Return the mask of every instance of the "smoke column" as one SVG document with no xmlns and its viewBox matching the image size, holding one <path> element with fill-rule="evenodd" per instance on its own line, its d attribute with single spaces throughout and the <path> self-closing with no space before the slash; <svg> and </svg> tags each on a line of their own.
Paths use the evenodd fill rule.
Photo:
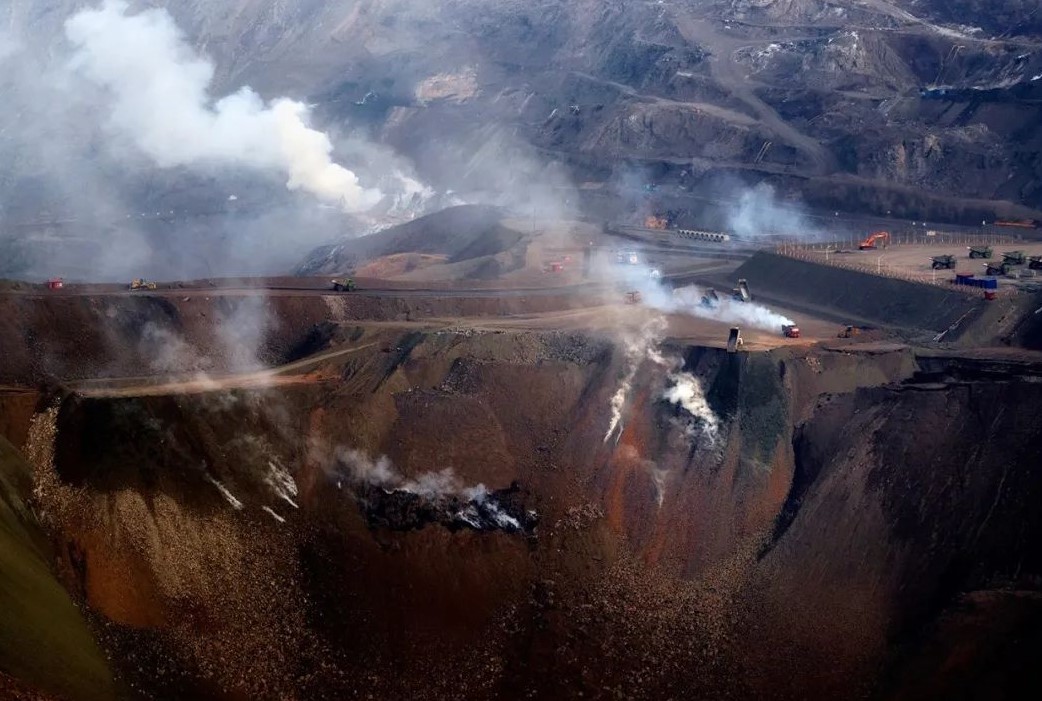
<svg viewBox="0 0 1042 701">
<path fill-rule="evenodd" d="M 809 221 L 801 209 L 791 204 L 778 203 L 774 188 L 766 184 L 761 184 L 753 188 L 743 190 L 736 207 L 728 213 L 728 227 L 736 235 L 742 238 L 752 239 L 774 234 L 790 236 L 805 240 L 823 238 L 821 230 Z"/>
<path fill-rule="evenodd" d="M 672 404 L 681 408 L 693 417 L 700 420 L 702 431 L 711 443 L 715 443 L 720 430 L 720 421 L 710 406 L 705 396 L 702 385 L 698 378 L 687 372 L 676 372 L 669 376 L 670 385 L 663 394 L 663 399 Z"/>
<path fill-rule="evenodd" d="M 266 104 L 249 86 L 215 101 L 208 95 L 214 76 L 214 64 L 194 51 L 166 10 L 152 9 L 131 16 L 124 0 L 107 0 L 100 8 L 82 11 L 67 20 L 64 31 L 76 50 L 71 66 L 88 81 L 110 93 L 113 99 L 109 124 L 114 137 L 130 140 L 160 167 L 227 165 L 284 173 L 290 190 L 302 190 L 351 212 L 368 210 L 380 200 L 380 192 L 362 187 L 355 173 L 331 161 L 332 143 L 327 135 L 308 126 L 309 108 L 303 104 L 283 97 Z"/>
</svg>

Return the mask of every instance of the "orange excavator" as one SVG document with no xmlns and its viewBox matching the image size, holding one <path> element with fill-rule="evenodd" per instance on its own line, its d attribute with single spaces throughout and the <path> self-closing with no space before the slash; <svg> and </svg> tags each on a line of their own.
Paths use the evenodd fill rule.
<svg viewBox="0 0 1042 701">
<path fill-rule="evenodd" d="M 891 236 L 889 232 L 885 231 L 880 231 L 872 234 L 859 244 L 859 250 L 874 250 L 878 248 L 877 243 L 881 243 L 881 247 L 886 248 L 890 243 Z"/>
</svg>

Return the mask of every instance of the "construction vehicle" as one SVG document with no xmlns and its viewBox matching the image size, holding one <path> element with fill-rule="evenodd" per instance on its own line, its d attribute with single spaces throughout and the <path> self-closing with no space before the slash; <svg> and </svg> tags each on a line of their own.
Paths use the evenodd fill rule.
<svg viewBox="0 0 1042 701">
<path fill-rule="evenodd" d="M 799 327 L 795 325 L 782 325 L 782 333 L 786 338 L 790 338 L 797 339 L 801 337 L 801 333 Z"/>
<path fill-rule="evenodd" d="M 331 280 L 332 289 L 337 292 L 351 292 L 356 290 L 356 282 L 351 278 L 347 277 L 348 278 L 339 278 Z"/>
<path fill-rule="evenodd" d="M 953 255 L 932 256 L 932 262 L 931 266 L 933 270 L 940 270 L 955 269 L 957 265 L 957 258 Z"/>
<path fill-rule="evenodd" d="M 989 246 L 971 246 L 973 247 L 968 247 L 970 259 L 991 259 L 993 255 L 993 249 Z"/>
<path fill-rule="evenodd" d="M 727 346 L 728 353 L 737 353 L 738 351 L 744 344 L 739 327 L 732 327 L 730 330 Z"/>
<path fill-rule="evenodd" d="M 1001 261 L 1003 262 L 988 263 L 986 266 L 986 276 L 1004 276 L 1009 274 L 1013 268 L 1013 264 L 1006 260 Z"/>
<path fill-rule="evenodd" d="M 1027 261 L 1027 256 L 1023 251 L 1017 250 L 1018 251 L 1003 252 L 1003 260 L 1013 265 L 1024 265 Z"/>
<path fill-rule="evenodd" d="M 63 279 L 59 277 L 48 280 L 47 284 L 48 290 L 58 290 L 63 289 L 64 285 Z"/>
<path fill-rule="evenodd" d="M 1042 256 L 1031 256 L 1028 264 L 1030 269 L 1035 270 L 1042 270 Z"/>
<path fill-rule="evenodd" d="M 719 302 L 719 296 L 714 289 L 709 289 L 707 293 L 701 299 L 701 305 L 706 308 L 714 308 Z"/>
<path fill-rule="evenodd" d="M 885 231 L 880 231 L 870 235 L 859 244 L 859 250 L 874 250 L 880 247 L 885 248 L 890 245 L 891 236 L 889 232 Z"/>
<path fill-rule="evenodd" d="M 750 302 L 752 299 L 751 292 L 746 279 L 739 279 L 736 288 L 733 289 L 732 294 L 734 300 L 741 302 Z"/>
<path fill-rule="evenodd" d="M 152 291 L 157 289 L 157 283 L 143 279 L 133 279 L 128 288 L 133 291 L 144 290 Z"/>
<path fill-rule="evenodd" d="M 861 327 L 851 325 L 847 325 L 837 336 L 839 338 L 854 338 L 860 335 L 862 331 Z"/>
<path fill-rule="evenodd" d="M 642 301 L 642 295 L 640 291 L 628 291 L 625 295 L 625 302 L 628 304 L 640 304 Z"/>
</svg>

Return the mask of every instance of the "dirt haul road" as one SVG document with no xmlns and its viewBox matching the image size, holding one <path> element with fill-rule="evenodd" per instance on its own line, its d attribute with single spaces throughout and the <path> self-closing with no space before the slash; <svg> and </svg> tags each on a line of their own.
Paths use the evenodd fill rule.
<svg viewBox="0 0 1042 701">
<path fill-rule="evenodd" d="M 238 389 L 259 389 L 317 382 L 325 378 L 322 374 L 313 372 L 322 364 L 334 361 L 376 345 L 374 342 L 359 346 L 322 353 L 286 365 L 241 374 L 212 376 L 201 374 L 186 379 L 143 377 L 84 381 L 70 385 L 71 390 L 82 396 L 90 398 L 102 398 L 164 396 L 179 394 L 200 394 Z"/>
</svg>

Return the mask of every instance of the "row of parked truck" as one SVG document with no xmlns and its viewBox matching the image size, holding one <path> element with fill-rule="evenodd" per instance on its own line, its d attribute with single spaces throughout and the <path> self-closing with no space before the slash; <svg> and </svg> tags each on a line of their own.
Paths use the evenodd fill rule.
<svg viewBox="0 0 1042 701">
<path fill-rule="evenodd" d="M 994 255 L 993 249 L 989 246 L 973 246 L 968 248 L 970 259 L 980 259 L 988 261 L 986 274 L 991 276 L 1006 275 L 1015 267 L 1027 264 L 1031 270 L 1042 270 L 1042 256 L 1027 256 L 1025 252 L 1020 250 L 1004 252 L 1000 261 L 991 261 Z M 932 257 L 932 268 L 936 270 L 953 269 L 957 268 L 958 260 L 955 255 L 947 254 Z"/>
</svg>

